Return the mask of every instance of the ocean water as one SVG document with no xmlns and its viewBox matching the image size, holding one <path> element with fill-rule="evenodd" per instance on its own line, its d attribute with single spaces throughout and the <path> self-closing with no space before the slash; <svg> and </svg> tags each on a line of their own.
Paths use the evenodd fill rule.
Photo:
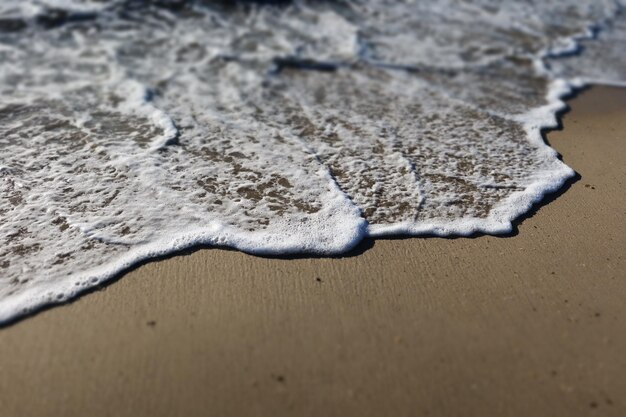
<svg viewBox="0 0 626 417">
<path fill-rule="evenodd" d="M 513 221 L 574 174 L 542 140 L 542 129 L 556 126 L 563 96 L 589 82 L 626 84 L 626 21 L 621 0 L 549 0 L 537 1 L 441 0 L 433 2 L 405 0 L 275 1 L 1 0 L 0 11 L 0 321 L 8 320 L 41 306 L 66 300 L 142 260 L 199 244 L 227 246 L 258 254 L 312 253 L 328 255 L 344 253 L 365 237 L 395 234 L 456 236 L 510 232 Z"/>
</svg>

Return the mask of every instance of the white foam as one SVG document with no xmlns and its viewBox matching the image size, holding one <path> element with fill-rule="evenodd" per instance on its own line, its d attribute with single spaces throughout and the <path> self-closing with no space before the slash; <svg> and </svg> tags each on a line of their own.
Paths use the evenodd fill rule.
<svg viewBox="0 0 626 417">
<path fill-rule="evenodd" d="M 366 236 L 397 234 L 445 236 L 511 232 L 514 220 L 575 174 L 542 139 L 542 129 L 557 126 L 556 113 L 564 108 L 563 97 L 592 79 L 624 84 L 624 24 L 617 17 L 621 5 L 612 1 L 547 1 L 533 6 L 513 1 L 500 4 L 449 0 L 432 3 L 405 1 L 382 5 L 358 0 L 342 7 L 328 3 L 297 1 L 287 6 L 251 6 L 226 8 L 191 2 L 194 13 L 177 14 L 153 6 L 125 11 L 134 19 L 119 19 L 121 3 L 59 0 L 2 3 L 0 14 L 29 23 L 25 28 L 0 33 L 0 208 L 0 321 L 5 321 L 44 305 L 66 300 L 141 261 L 200 245 L 227 246 L 255 254 L 316 253 L 326 255 L 345 253 Z M 53 9 L 92 14 L 98 23 L 67 20 L 50 29 L 39 27 L 38 18 Z M 589 27 L 601 27 L 597 40 Z M 583 45 L 583 54 L 573 55 Z"/>
</svg>

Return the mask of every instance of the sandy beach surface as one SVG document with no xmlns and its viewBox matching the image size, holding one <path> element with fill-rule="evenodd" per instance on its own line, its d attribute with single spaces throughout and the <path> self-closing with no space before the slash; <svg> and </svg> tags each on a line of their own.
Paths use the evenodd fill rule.
<svg viewBox="0 0 626 417">
<path fill-rule="evenodd" d="M 560 193 L 525 218 L 510 237 L 415 238 L 368 241 L 344 258 L 269 259 L 221 249 L 205 249 L 140 266 L 108 286 L 64 306 L 50 309 L 0 329 L 0 416 L 550 416 L 626 416 L 626 92 L 622 89 L 594 86 L 571 101 L 572 110 L 563 117 L 564 130 L 547 133 L 548 140 L 579 175 Z"/>
</svg>

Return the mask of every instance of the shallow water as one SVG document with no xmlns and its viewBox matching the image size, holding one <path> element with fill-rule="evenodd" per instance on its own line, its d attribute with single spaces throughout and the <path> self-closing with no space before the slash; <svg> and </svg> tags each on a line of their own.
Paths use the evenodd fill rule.
<svg viewBox="0 0 626 417">
<path fill-rule="evenodd" d="M 197 244 L 226 245 L 250 252 L 273 254 L 299 252 L 334 254 L 348 250 L 367 235 L 400 234 L 466 235 L 477 232 L 498 234 L 512 230 L 511 222 L 546 194 L 559 188 L 573 173 L 542 140 L 540 129 L 556 125 L 555 113 L 564 107 L 559 98 L 587 82 L 625 83 L 626 22 L 619 3 L 609 0 L 520 2 L 460 1 L 329 1 L 259 2 L 187 1 L 4 0 L 0 6 L 0 212 L 0 320 L 5 320 L 51 302 L 64 300 L 139 261 Z"/>
</svg>

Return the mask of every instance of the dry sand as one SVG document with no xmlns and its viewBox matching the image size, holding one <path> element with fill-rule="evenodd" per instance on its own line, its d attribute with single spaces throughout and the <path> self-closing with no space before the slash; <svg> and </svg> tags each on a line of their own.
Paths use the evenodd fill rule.
<svg viewBox="0 0 626 417">
<path fill-rule="evenodd" d="M 0 331 L 0 416 L 428 416 L 626 416 L 626 90 L 595 86 L 571 102 L 574 110 L 564 117 L 565 130 L 549 133 L 548 140 L 581 176 L 562 194 L 523 221 L 514 236 L 449 239 L 429 238 L 369 241 L 350 257 L 339 259 L 266 259 L 226 250 L 211 249 L 144 265 L 113 284 L 65 306 L 50 309 Z"/>
</svg>

